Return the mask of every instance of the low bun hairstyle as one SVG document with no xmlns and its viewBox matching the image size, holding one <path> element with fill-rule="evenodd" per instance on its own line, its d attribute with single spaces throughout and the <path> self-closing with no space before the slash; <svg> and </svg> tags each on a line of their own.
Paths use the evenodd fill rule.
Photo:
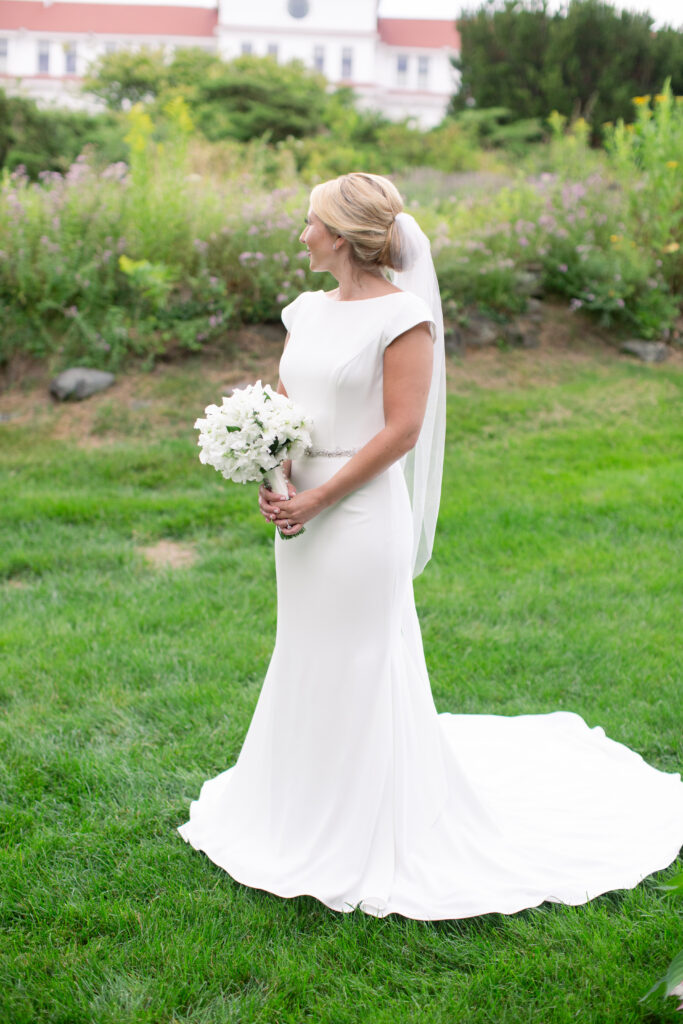
<svg viewBox="0 0 683 1024">
<path fill-rule="evenodd" d="M 313 188 L 310 199 L 311 208 L 332 234 L 345 238 L 349 244 L 351 258 L 356 265 L 365 270 L 380 271 L 386 268 L 401 271 L 402 265 L 399 232 L 395 227 L 395 216 L 403 210 L 403 202 L 397 188 L 385 177 L 367 173 L 353 172 L 319 184 Z"/>
</svg>

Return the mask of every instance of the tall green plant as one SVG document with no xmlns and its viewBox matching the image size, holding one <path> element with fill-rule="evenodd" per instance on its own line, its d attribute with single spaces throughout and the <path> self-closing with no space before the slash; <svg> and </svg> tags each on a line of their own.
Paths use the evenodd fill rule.
<svg viewBox="0 0 683 1024">
<path fill-rule="evenodd" d="M 681 247 L 683 230 L 683 97 L 674 97 L 669 79 L 660 93 L 654 96 L 637 96 L 633 101 L 636 110 L 635 123 L 626 125 L 623 120 L 606 127 L 605 143 L 611 164 L 627 196 L 629 217 L 638 240 L 645 242 L 657 255 L 664 276 L 675 293 L 683 292 L 683 251 Z"/>
<path fill-rule="evenodd" d="M 670 963 L 664 975 L 660 977 L 640 1001 L 644 1003 L 652 994 L 664 988 L 663 999 L 673 996 L 681 1000 L 677 1010 L 683 1010 L 683 949 L 681 949 Z M 662 892 L 678 897 L 683 897 L 683 871 L 672 878 L 664 885 L 658 887 Z"/>
<path fill-rule="evenodd" d="M 191 249 L 194 237 L 191 219 L 187 217 L 188 207 L 184 186 L 178 187 L 188 176 L 188 145 L 193 126 L 186 104 L 181 97 L 176 97 L 166 104 L 164 121 L 156 127 L 150 115 L 141 104 L 134 105 L 128 116 L 129 131 L 126 137 L 130 153 L 130 182 L 127 194 L 127 204 L 130 211 L 130 231 L 128 242 L 135 257 L 147 259 L 153 262 L 166 262 L 173 266 L 184 261 L 184 253 Z"/>
</svg>

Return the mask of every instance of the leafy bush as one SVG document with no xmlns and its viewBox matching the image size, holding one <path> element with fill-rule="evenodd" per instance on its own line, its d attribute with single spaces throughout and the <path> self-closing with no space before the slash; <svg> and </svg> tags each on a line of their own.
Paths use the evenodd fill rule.
<svg viewBox="0 0 683 1024">
<path fill-rule="evenodd" d="M 662 269 L 662 276 L 674 295 L 683 291 L 683 250 L 680 245 L 683 234 L 683 188 L 680 183 L 683 170 L 683 96 L 673 97 L 669 80 L 660 95 L 635 97 L 636 119 L 632 126 L 619 121 L 616 126 L 607 126 L 605 142 L 611 165 L 627 194 L 629 219 L 638 243 L 657 253 Z"/>
<path fill-rule="evenodd" d="M 146 111 L 159 130 L 169 102 L 182 97 L 198 133 L 210 141 L 220 143 L 232 140 L 247 143 L 262 140 L 272 145 L 275 153 L 286 153 L 308 183 L 344 173 L 351 167 L 361 167 L 383 174 L 408 166 L 428 165 L 445 171 L 477 169 L 485 160 L 475 134 L 466 123 L 450 119 L 427 133 L 405 122 L 394 123 L 376 111 L 359 109 L 353 91 L 347 87 L 330 89 L 324 77 L 295 61 L 283 65 L 269 57 L 243 56 L 227 62 L 203 51 L 190 48 L 177 50 L 169 62 L 161 50 L 143 50 L 136 53 L 125 52 L 103 55 L 95 65 L 84 86 L 114 109 L 144 101 Z M 517 138 L 521 130 L 508 128 Z"/>
<path fill-rule="evenodd" d="M 386 161 L 413 152 L 417 133 L 406 125 L 390 126 L 352 110 L 340 98 L 337 115 L 355 141 L 353 150 L 313 149 L 313 140 L 286 140 L 274 147 L 263 141 L 198 143 L 188 105 L 178 93 L 165 101 L 163 116 L 154 121 L 148 108 L 136 105 L 126 117 L 128 160 L 100 170 L 89 156 L 79 157 L 65 174 L 45 171 L 35 183 L 22 171 L 5 171 L 0 192 L 0 305 L 3 316 L 0 362 L 19 349 L 59 362 L 79 360 L 114 367 L 133 354 L 149 360 L 168 352 L 200 349 L 219 340 L 234 323 L 276 320 L 282 305 L 304 289 L 325 286 L 307 267 L 299 240 L 307 205 L 308 180 L 349 169 L 365 162 L 363 146 L 386 145 L 370 168 L 387 173 Z M 501 313 L 517 312 L 525 305 L 530 275 L 568 300 L 571 309 L 585 308 L 609 326 L 657 338 L 672 327 L 681 302 L 681 206 L 677 155 L 683 153 L 683 107 L 667 88 L 652 101 L 639 97 L 636 125 L 617 124 L 608 135 L 608 154 L 590 149 L 588 125 L 580 119 L 568 128 L 560 114 L 550 117 L 552 141 L 544 152 L 547 169 L 530 177 L 523 164 L 502 188 L 495 174 L 496 190 L 463 195 L 460 178 L 433 169 L 405 176 L 410 206 L 430 237 L 447 311 L 475 303 Z M 452 122 L 419 138 L 449 168 L 472 152 L 470 131 Z M 296 171 L 300 159 L 307 171 Z"/>
<path fill-rule="evenodd" d="M 546 166 L 553 168 L 491 196 L 467 199 L 452 211 L 448 202 L 440 204 L 434 239 L 439 273 L 451 298 L 461 302 L 477 301 L 495 310 L 514 311 L 523 297 L 520 279 L 528 269 L 541 272 L 545 289 L 568 298 L 571 310 L 582 309 L 597 315 L 601 323 L 653 339 L 669 332 L 681 306 L 683 287 L 680 243 L 682 208 L 678 155 L 683 158 L 683 105 L 672 96 L 669 85 L 651 104 L 649 98 L 636 98 L 637 118 L 635 125 L 619 124 L 608 133 L 608 155 L 590 149 L 589 126 L 580 118 L 567 128 L 565 118 L 556 113 L 548 120 L 554 137 L 543 158 Z"/>
<path fill-rule="evenodd" d="M 87 145 L 99 154 L 98 159 L 104 163 L 111 163 L 125 158 L 124 130 L 120 119 L 111 114 L 93 115 L 78 111 L 58 110 L 43 111 L 32 101 L 23 97 L 6 95 L 0 88 L 0 168 L 5 167 L 11 171 L 21 166 L 29 178 L 36 180 L 41 171 L 58 171 L 64 173 Z"/>
<path fill-rule="evenodd" d="M 129 164 L 115 164 L 100 172 L 87 157 L 79 157 L 65 175 L 47 171 L 33 184 L 23 171 L 5 172 L 0 190 L 0 307 L 3 313 L 0 363 L 19 350 L 60 363 L 86 360 L 93 365 L 116 367 L 132 354 L 149 360 L 170 351 L 197 350 L 222 337 L 228 327 L 240 321 L 276 319 L 283 303 L 307 286 L 308 271 L 296 257 L 307 197 L 299 187 L 271 190 L 242 173 L 221 182 L 190 173 L 191 120 L 182 98 L 168 103 L 163 123 L 156 126 L 142 107 L 133 108 L 128 117 Z"/>
<path fill-rule="evenodd" d="M 602 0 L 572 0 L 565 9 L 552 14 L 545 3 L 508 0 L 500 6 L 489 1 L 464 13 L 457 19 L 462 42 L 461 54 L 455 63 L 461 73 L 461 88 L 452 100 L 452 110 L 461 110 L 473 102 L 477 108 L 508 108 L 515 119 L 543 118 L 548 110 L 555 109 L 566 117 L 582 117 L 594 125 L 594 142 L 599 138 L 600 125 L 609 119 L 630 119 L 632 94 L 654 92 L 668 76 L 673 76 L 673 91 L 683 92 L 683 32 L 670 28 L 654 33 L 651 15 L 620 10 Z"/>
</svg>

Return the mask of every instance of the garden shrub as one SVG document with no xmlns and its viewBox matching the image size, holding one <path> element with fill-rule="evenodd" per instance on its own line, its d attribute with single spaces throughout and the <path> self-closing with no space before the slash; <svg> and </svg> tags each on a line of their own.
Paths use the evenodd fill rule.
<svg viewBox="0 0 683 1024">
<path fill-rule="evenodd" d="M 94 115 L 79 111 L 40 109 L 35 102 L 24 97 L 8 95 L 0 89 L 0 167 L 12 171 L 21 166 L 29 179 L 36 180 L 41 171 L 57 171 L 65 173 L 87 144 L 103 164 L 112 163 L 125 158 L 124 129 L 121 119 L 112 114 Z"/>
<path fill-rule="evenodd" d="M 298 148 L 312 140 L 288 140 L 275 147 L 257 139 L 245 144 L 227 140 L 216 146 L 197 140 L 188 104 L 178 95 L 167 99 L 162 117 L 155 121 L 146 107 L 136 105 L 126 117 L 128 160 L 100 169 L 90 154 L 77 158 L 65 174 L 49 170 L 33 183 L 22 169 L 4 172 L 0 189 L 0 362 L 21 350 L 57 363 L 80 361 L 113 368 L 133 355 L 149 361 L 167 353 L 198 350 L 216 343 L 236 323 L 277 320 L 282 306 L 302 290 L 331 286 L 309 270 L 299 238 L 307 207 L 310 178 L 297 172 Z M 645 337 L 659 337 L 672 328 L 681 304 L 681 196 L 679 167 L 683 144 L 683 107 L 668 88 L 654 98 L 638 98 L 635 125 L 617 124 L 609 133 L 607 154 L 591 150 L 585 121 L 568 126 L 558 114 L 549 119 L 553 138 L 546 155 L 547 169 L 530 177 L 523 164 L 502 189 L 464 194 L 458 178 L 444 173 L 439 181 L 406 177 L 408 205 L 430 237 L 447 313 L 475 303 L 501 315 L 517 312 L 526 304 L 528 271 L 541 278 L 547 290 L 566 297 L 570 308 L 592 311 L 604 324 Z M 414 130 L 406 125 L 387 127 L 347 113 L 341 112 L 355 138 L 384 138 L 390 154 L 411 151 Z M 360 159 L 358 152 L 330 147 L 306 150 L 309 172 L 346 171 Z M 420 137 L 442 153 L 445 167 L 470 145 L 468 134 L 452 124 Z M 368 169 L 390 170 L 380 159 Z"/>
</svg>

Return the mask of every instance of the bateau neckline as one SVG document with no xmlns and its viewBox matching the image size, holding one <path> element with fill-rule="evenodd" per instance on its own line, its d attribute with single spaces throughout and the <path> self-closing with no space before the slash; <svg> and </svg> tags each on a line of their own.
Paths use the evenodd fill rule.
<svg viewBox="0 0 683 1024">
<path fill-rule="evenodd" d="M 340 305 L 348 305 L 380 299 L 396 295 L 402 295 L 406 293 L 401 289 L 394 292 L 386 293 L 382 295 L 374 296 L 363 299 L 348 300 L 332 299 L 328 298 L 329 293 L 321 289 L 319 293 L 324 297 L 326 301 L 335 302 Z"/>
</svg>

